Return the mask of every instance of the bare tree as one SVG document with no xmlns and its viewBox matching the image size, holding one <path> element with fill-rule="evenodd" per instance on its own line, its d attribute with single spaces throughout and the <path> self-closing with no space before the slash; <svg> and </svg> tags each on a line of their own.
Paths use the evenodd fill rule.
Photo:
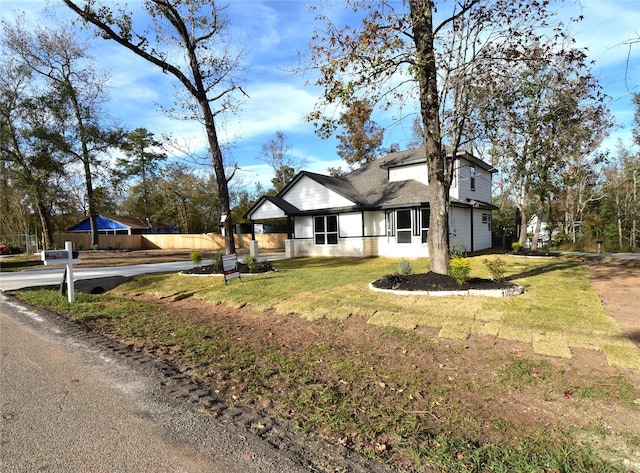
<svg viewBox="0 0 640 473">
<path fill-rule="evenodd" d="M 29 227 L 27 215 L 32 208 L 38 216 L 42 230 L 42 242 L 45 249 L 52 247 L 51 191 L 55 186 L 55 175 L 63 173 L 63 163 L 56 142 L 48 139 L 55 134 L 52 128 L 57 126 L 58 112 L 63 108 L 54 96 L 49 95 L 50 90 L 37 88 L 31 69 L 12 61 L 11 56 L 6 56 L 0 67 L 0 153 L 2 189 L 7 198 L 3 194 L 2 224 L 3 233 L 10 231 L 18 233 L 27 233 Z M 29 200 L 22 200 L 26 195 Z"/>
<path fill-rule="evenodd" d="M 26 25 L 19 20 L 12 26 L 5 22 L 3 31 L 6 47 L 21 60 L 23 64 L 48 83 L 59 99 L 59 107 L 67 107 L 59 118 L 63 128 L 55 139 L 68 155 L 81 164 L 84 172 L 86 194 L 91 225 L 92 245 L 98 246 L 98 236 L 96 221 L 98 211 L 94 194 L 93 174 L 100 163 L 100 156 L 119 143 L 121 135 L 120 130 L 105 123 L 105 114 L 101 104 L 106 100 L 105 85 L 105 78 L 96 72 L 92 66 L 92 59 L 88 53 L 87 45 L 77 42 L 75 33 L 71 30 L 50 29 L 37 25 Z"/>
<path fill-rule="evenodd" d="M 533 233 L 531 247 L 536 250 L 540 226 L 547 219 L 551 202 L 559 197 L 568 181 L 563 182 L 572 163 L 584 163 L 591 158 L 612 125 L 605 97 L 601 92 L 599 85 L 588 69 L 583 52 L 569 47 L 546 51 L 542 45 L 534 43 L 516 50 L 512 53 L 531 60 L 509 65 L 509 80 L 500 77 L 493 81 L 487 80 L 476 89 L 475 101 L 485 104 L 480 122 L 491 142 L 498 166 L 504 171 L 503 177 L 521 215 L 520 228 L 525 229 L 533 214 L 538 226 Z M 522 231 L 519 243 L 524 246 L 528 235 Z M 595 157 L 592 164 L 598 164 Z"/>
<path fill-rule="evenodd" d="M 316 31 L 311 44 L 311 66 L 321 72 L 317 83 L 325 89 L 322 99 L 309 118 L 317 122 L 319 133 L 325 133 L 335 127 L 335 120 L 324 112 L 331 106 L 348 107 L 355 97 L 366 97 L 382 107 L 406 103 L 417 97 L 423 132 L 423 141 L 428 167 L 430 218 L 428 244 L 432 271 L 447 275 L 449 262 L 449 233 L 448 229 L 449 191 L 453 174 L 454 156 L 459 148 L 473 140 L 471 119 L 475 111 L 469 97 L 471 83 L 481 71 L 479 65 L 489 51 L 495 59 L 508 57 L 513 44 L 532 40 L 537 26 L 548 26 L 548 2 L 513 2 L 509 0 L 456 0 L 448 3 L 438 2 L 438 22 L 434 18 L 435 2 L 431 0 L 410 0 L 401 4 L 387 1 L 349 0 L 346 5 L 360 16 L 353 27 L 336 25 L 326 16 L 318 14 L 324 25 L 323 30 Z M 451 147 L 453 153 L 444 153 L 443 142 Z M 493 73 L 489 68 L 484 75 Z"/>
<path fill-rule="evenodd" d="M 260 154 L 256 159 L 260 160 L 268 164 L 272 169 L 274 173 L 274 177 L 272 180 L 273 188 L 270 192 L 275 193 L 279 192 L 294 176 L 304 165 L 304 161 L 297 160 L 290 152 L 293 147 L 287 141 L 286 137 L 282 131 L 276 131 L 275 136 L 262 145 Z"/>
<path fill-rule="evenodd" d="M 136 31 L 133 16 L 118 4 L 111 2 L 101 4 L 92 0 L 77 1 L 64 0 L 65 4 L 81 17 L 84 21 L 95 26 L 103 37 L 111 39 L 177 79 L 182 87 L 177 94 L 177 108 L 185 112 L 185 118 L 198 120 L 204 125 L 218 190 L 222 211 L 226 218 L 224 222 L 225 236 L 225 252 L 235 253 L 235 246 L 228 185 L 229 179 L 226 173 L 216 127 L 216 115 L 233 108 L 233 92 L 241 89 L 233 75 L 238 68 L 238 56 L 231 54 L 224 44 L 227 21 L 223 9 L 212 0 L 149 0 L 143 3 L 146 13 L 153 26 L 149 30 Z"/>
</svg>

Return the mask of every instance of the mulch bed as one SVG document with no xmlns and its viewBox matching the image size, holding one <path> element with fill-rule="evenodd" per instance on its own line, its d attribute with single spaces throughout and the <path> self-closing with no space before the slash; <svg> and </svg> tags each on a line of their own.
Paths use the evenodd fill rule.
<svg viewBox="0 0 640 473">
<path fill-rule="evenodd" d="M 238 263 L 238 269 L 241 274 L 252 274 L 272 272 L 273 271 L 278 271 L 272 266 L 270 262 L 267 261 L 263 262 L 259 262 L 256 269 L 255 268 L 252 272 L 247 265 L 243 263 Z M 213 265 L 204 265 L 206 266 L 195 267 L 192 269 L 182 271 L 183 274 L 205 275 L 210 274 L 223 274 L 222 270 Z"/>
<path fill-rule="evenodd" d="M 524 248 L 517 252 L 511 253 L 511 255 L 519 256 L 538 257 L 549 257 L 558 256 L 558 253 L 556 252 L 540 250 L 533 250 Z"/>
<path fill-rule="evenodd" d="M 432 272 L 406 275 L 394 274 L 386 275 L 371 284 L 375 287 L 381 289 L 403 290 L 410 291 L 454 291 L 474 289 L 503 289 L 516 288 L 517 285 L 508 281 L 498 281 L 480 278 L 470 278 L 464 285 L 459 285 L 453 277 Z"/>
</svg>

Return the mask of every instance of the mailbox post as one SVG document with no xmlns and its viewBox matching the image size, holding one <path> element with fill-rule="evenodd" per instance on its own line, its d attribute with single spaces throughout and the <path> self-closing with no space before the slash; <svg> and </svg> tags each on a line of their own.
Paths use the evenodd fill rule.
<svg viewBox="0 0 640 473">
<path fill-rule="evenodd" d="M 78 253 L 72 250 L 73 243 L 68 240 L 65 244 L 65 250 L 46 250 L 41 252 L 41 259 L 44 263 L 44 265 L 66 265 L 66 271 L 68 300 L 70 303 L 75 301 L 74 281 L 73 272 L 73 263 L 79 263 L 81 260 L 77 258 Z"/>
</svg>

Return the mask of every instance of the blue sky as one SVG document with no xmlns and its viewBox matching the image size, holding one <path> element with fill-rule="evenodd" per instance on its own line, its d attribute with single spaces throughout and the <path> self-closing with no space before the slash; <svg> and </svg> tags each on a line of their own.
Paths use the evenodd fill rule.
<svg viewBox="0 0 640 473">
<path fill-rule="evenodd" d="M 260 154 L 261 146 L 275 136 L 275 131 L 283 131 L 291 148 L 290 155 L 306 162 L 305 169 L 325 173 L 329 166 L 338 166 L 342 163 L 336 154 L 336 140 L 321 140 L 313 133 L 313 125 L 303 119 L 313 108 L 321 90 L 304 83 L 314 78 L 292 75 L 287 71 L 298 64 L 299 52 L 305 53 L 310 36 L 316 24 L 307 6 L 312 0 L 230 0 L 229 11 L 233 39 L 244 48 L 245 81 L 242 86 L 249 96 L 238 113 L 217 123 L 220 140 L 234 143 L 229 160 L 238 163 L 241 169 L 237 185 L 251 185 L 259 180 L 268 189 L 272 175 L 268 165 L 256 159 Z M 618 138 L 631 145 L 631 124 L 633 117 L 632 92 L 640 92 L 640 42 L 630 48 L 622 43 L 640 35 L 640 0 L 568 0 L 559 9 L 559 17 L 566 20 L 581 13 L 585 20 L 570 27 L 579 47 L 588 47 L 588 57 L 595 62 L 593 70 L 612 101 L 612 111 L 619 125 L 604 144 L 606 148 L 615 148 Z M 95 40 L 93 54 L 99 61 L 99 67 L 110 74 L 111 114 L 127 127 L 145 127 L 158 135 L 169 133 L 194 147 L 205 142 L 201 125 L 169 119 L 156 110 L 156 102 L 169 103 L 173 88 L 167 81 L 170 77 L 111 41 Z M 56 0 L 0 0 L 0 16 L 10 17 L 23 10 L 28 20 L 49 21 L 41 12 L 46 5 L 60 5 Z M 401 147 L 411 138 L 411 119 L 399 126 L 394 126 L 386 136 L 384 146 L 399 143 Z M 393 123 L 392 112 L 377 112 L 373 118 L 381 127 Z M 73 14 L 62 6 L 57 9 L 58 24 L 71 20 Z M 334 15 L 347 14 L 334 2 Z"/>
</svg>

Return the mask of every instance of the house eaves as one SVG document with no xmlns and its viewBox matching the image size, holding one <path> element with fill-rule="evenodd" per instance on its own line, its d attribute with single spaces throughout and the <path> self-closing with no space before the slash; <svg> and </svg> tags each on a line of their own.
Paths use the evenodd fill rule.
<svg viewBox="0 0 640 473">
<path fill-rule="evenodd" d="M 288 216 L 297 215 L 301 212 L 299 209 L 287 201 L 277 196 L 273 196 L 263 195 L 247 212 L 243 217 L 250 219 L 253 212 L 258 208 L 266 201 L 270 202 L 281 210 L 282 210 L 284 214 Z"/>
<path fill-rule="evenodd" d="M 336 177 L 305 171 L 300 171 L 276 196 L 283 199 L 286 194 L 298 181 L 304 177 L 311 179 L 319 184 L 345 198 L 353 202 L 355 206 L 359 206 L 365 203 L 357 190 L 345 177 Z"/>
</svg>

